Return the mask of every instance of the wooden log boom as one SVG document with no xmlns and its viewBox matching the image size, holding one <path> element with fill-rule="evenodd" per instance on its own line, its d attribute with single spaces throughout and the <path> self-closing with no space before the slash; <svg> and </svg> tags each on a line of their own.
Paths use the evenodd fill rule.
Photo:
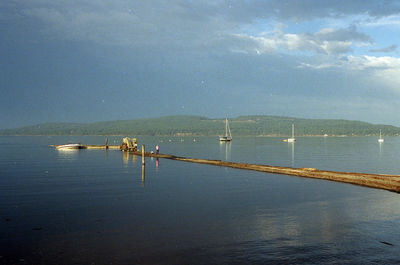
<svg viewBox="0 0 400 265">
<path fill-rule="evenodd" d="M 201 159 L 181 157 L 167 154 L 157 154 L 147 152 L 143 155 L 151 157 L 162 158 L 174 160 L 188 162 L 204 164 L 219 166 L 230 167 L 239 169 L 252 170 L 277 174 L 282 174 L 286 175 L 303 177 L 327 180 L 348 183 L 362 186 L 386 190 L 394 192 L 400 193 L 400 175 L 375 174 L 361 173 L 341 172 L 318 170 L 314 168 L 296 168 L 272 166 L 266 165 L 243 163 L 230 162 L 226 161 Z M 133 152 L 135 155 L 142 156 L 142 152 Z"/>
</svg>

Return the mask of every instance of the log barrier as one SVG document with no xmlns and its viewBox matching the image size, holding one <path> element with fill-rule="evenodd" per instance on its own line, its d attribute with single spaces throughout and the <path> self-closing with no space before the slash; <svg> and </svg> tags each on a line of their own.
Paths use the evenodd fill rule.
<svg viewBox="0 0 400 265">
<path fill-rule="evenodd" d="M 367 187 L 386 190 L 398 193 L 400 193 L 400 175 L 378 174 L 361 173 L 341 172 L 320 170 L 313 168 L 296 168 L 273 166 L 257 164 L 241 163 L 216 160 L 201 159 L 181 157 L 167 154 L 158 154 L 146 152 L 143 154 L 149 157 L 164 158 L 179 161 L 204 164 L 248 170 L 252 170 L 269 173 L 280 174 L 326 180 L 347 183 Z M 131 152 L 137 156 L 142 156 L 142 151 Z"/>
</svg>

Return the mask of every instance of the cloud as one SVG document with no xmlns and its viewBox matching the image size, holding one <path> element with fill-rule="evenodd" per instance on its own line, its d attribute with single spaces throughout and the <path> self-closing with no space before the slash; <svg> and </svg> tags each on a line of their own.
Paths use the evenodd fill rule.
<svg viewBox="0 0 400 265">
<path fill-rule="evenodd" d="M 380 57 L 372 56 L 358 56 L 350 55 L 348 56 L 342 57 L 336 60 L 330 60 L 329 62 L 313 63 L 301 63 L 298 68 L 307 68 L 322 71 L 329 69 L 334 69 L 353 74 L 356 77 L 361 80 L 366 80 L 367 83 L 374 84 L 382 89 L 388 89 L 400 95 L 400 58 L 385 56 Z"/>
<path fill-rule="evenodd" d="M 376 53 L 388 53 L 393 52 L 397 50 L 398 45 L 394 45 L 396 44 L 383 48 L 379 49 L 373 49 L 369 50 L 369 52 Z"/>
<path fill-rule="evenodd" d="M 335 96 L 341 100 L 344 94 L 349 100 L 349 110 L 354 95 L 364 95 L 367 89 L 379 88 L 396 90 L 400 85 L 400 66 L 396 57 L 360 56 L 377 41 L 371 37 L 384 35 L 369 30 L 374 26 L 398 25 L 400 1 L 339 0 L 335 1 L 307 0 L 245 0 L 185 1 L 125 0 L 103 1 L 87 0 L 81 1 L 59 0 L 11 0 L 0 2 L 0 19 L 5 30 L 3 47 L 12 48 L 1 51 L 13 64 L 6 64 L 10 73 L 20 73 L 24 69 L 26 84 L 17 87 L 27 89 L 25 95 L 31 95 L 37 85 L 48 82 L 54 76 L 73 76 L 77 78 L 54 79 L 54 84 L 61 84 L 65 87 L 79 87 L 89 95 L 98 95 L 99 84 L 105 89 L 112 88 L 115 95 L 130 94 L 140 88 L 143 104 L 152 104 L 157 96 L 165 97 L 165 110 L 157 106 L 152 109 L 154 115 L 167 112 L 183 104 L 176 99 L 176 94 L 185 104 L 185 111 L 192 105 L 193 113 L 214 109 L 205 115 L 219 116 L 221 97 L 228 106 L 242 106 L 243 101 L 251 103 L 255 99 L 271 94 L 283 97 L 278 105 L 286 107 L 288 94 L 293 96 L 293 114 L 305 104 L 297 100 L 299 94 L 309 99 L 310 106 L 324 97 L 328 102 Z M 393 52 L 398 46 L 385 47 L 397 41 L 392 39 L 390 43 L 378 43 L 383 49 L 372 49 L 371 52 Z M 258 108 L 245 107 L 253 113 L 265 110 L 267 104 L 261 102 Z M 202 80 L 206 81 L 204 94 L 196 97 Z M 16 77 L 8 82 L 8 90 L 15 86 Z M 236 89 L 237 101 L 225 95 L 233 95 L 232 86 Z M 114 111 L 115 117 L 127 111 Z M 21 101 L 18 106 L 22 109 L 26 102 Z M 93 116 L 104 115 L 108 113 L 94 113 Z M 246 110 L 238 107 L 237 114 Z M 32 69 L 40 69 L 40 76 Z M 85 65 L 86 60 L 93 63 Z"/>
<path fill-rule="evenodd" d="M 256 36 L 252 36 L 244 34 L 232 34 L 232 37 L 230 45 L 233 46 L 229 49 L 234 52 L 245 53 L 257 53 L 255 54 L 269 53 L 277 51 L 280 46 L 282 41 L 278 38 L 270 37 Z"/>
<path fill-rule="evenodd" d="M 386 1 L 384 6 L 378 2 L 357 0 L 349 1 L 292 0 L 246 1 L 224 1 L 220 0 L 207 2 L 201 1 L 134 1 L 116 0 L 111 2 L 93 1 L 57 1 L 43 0 L 31 2 L 20 0 L 14 0 L 12 4 L 2 5 L 17 11 L 15 18 L 30 18 L 42 22 L 42 32 L 46 33 L 49 38 L 58 38 L 79 41 L 92 41 L 98 43 L 112 45 L 135 46 L 160 45 L 177 48 L 202 47 L 213 45 L 224 39 L 231 40 L 231 34 L 241 34 L 240 28 L 247 25 L 252 25 L 257 21 L 302 21 L 323 18 L 342 18 L 349 15 L 360 14 L 373 18 L 400 13 L 399 4 L 395 1 Z M 327 53 L 339 53 L 351 50 L 349 40 L 369 43 L 368 37 L 350 27 L 346 29 L 333 30 L 326 29 L 315 34 L 298 34 L 299 40 L 287 39 L 288 48 L 295 47 Z M 259 48 L 269 50 L 268 46 L 275 41 L 254 35 L 258 42 L 263 43 Z M 290 41 L 295 41 L 290 47 Z"/>
<path fill-rule="evenodd" d="M 158 30 L 153 23 L 148 23 L 139 17 L 128 8 L 124 10 L 120 9 L 110 9 L 106 10 L 100 9 L 67 9 L 63 10 L 48 7 L 34 8 L 24 10 L 23 15 L 43 21 L 45 25 L 43 32 L 48 36 L 56 37 L 60 39 L 79 41 L 90 41 L 102 44 L 125 45 L 131 45 L 140 42 L 145 42 L 149 41 L 149 36 L 155 35 Z M 142 35 L 145 31 L 147 36 Z"/>
<path fill-rule="evenodd" d="M 371 38 L 367 35 L 361 32 L 358 32 L 355 26 L 351 26 L 345 29 L 324 28 L 322 29 L 318 32 L 314 34 L 314 38 L 320 41 L 357 41 L 366 43 L 370 43 L 371 42 Z"/>
<path fill-rule="evenodd" d="M 362 71 L 371 70 L 387 71 L 388 70 L 400 70 L 400 58 L 386 56 L 382 57 L 368 56 L 365 55 L 361 56 L 356 56 L 351 55 L 339 58 L 336 60 L 330 60 L 329 63 L 317 63 L 313 64 L 307 63 L 301 63 L 300 68 L 326 69 L 327 68 L 346 68 L 346 70 Z"/>
<path fill-rule="evenodd" d="M 326 18 L 341 19 L 345 17 L 362 14 L 373 19 L 381 18 L 386 16 L 395 15 L 400 13 L 400 3 L 395 0 L 382 1 L 346 0 L 331 1 L 309 0 L 271 0 L 265 1 L 250 0 L 246 1 L 231 1 L 231 10 L 230 14 L 235 20 L 250 21 L 255 17 L 260 18 L 272 17 L 279 20 L 288 21 L 288 20 L 302 22 L 321 18 L 326 19 Z"/>
<path fill-rule="evenodd" d="M 82 2 L 64 1 L 44 1 L 24 3 L 17 1 L 21 5 L 13 18 L 17 20 L 23 19 L 30 19 L 33 23 L 41 26 L 41 31 L 48 39 L 55 39 L 79 41 L 89 41 L 100 44 L 126 46 L 138 46 L 159 45 L 184 47 L 194 45 L 198 46 L 207 41 L 210 32 L 224 31 L 225 23 L 210 11 L 205 16 L 203 13 L 197 14 L 197 11 L 205 11 L 210 5 L 205 5 L 198 9 L 193 9 L 193 6 L 177 1 L 173 2 L 135 1 L 130 2 L 117 0 L 107 4 L 100 1 L 86 1 Z"/>
<path fill-rule="evenodd" d="M 349 69 L 360 71 L 367 73 L 371 73 L 369 78 L 378 80 L 386 87 L 390 88 L 400 94 L 400 58 L 385 56 L 381 57 L 367 56 L 361 56 L 357 57 L 353 56 L 349 56 L 348 65 Z"/>
<path fill-rule="evenodd" d="M 355 27 L 351 26 L 350 28 L 344 29 L 324 28 L 315 33 L 303 33 L 297 34 L 289 33 L 285 33 L 280 29 L 275 30 L 271 33 L 264 33 L 258 36 L 254 36 L 243 34 L 234 34 L 233 36 L 237 38 L 237 43 L 241 43 L 242 49 L 249 52 L 254 51 L 258 54 L 272 52 L 280 50 L 289 51 L 299 51 L 325 54 L 329 55 L 334 54 L 344 54 L 352 51 L 352 47 L 356 45 L 362 46 L 365 45 L 370 45 L 372 42 L 371 38 L 365 34 L 357 31 Z"/>
<path fill-rule="evenodd" d="M 373 27 L 399 27 L 400 25 L 400 12 L 397 11 L 392 14 L 385 16 L 374 18 L 368 17 L 370 18 L 364 19 L 363 24 L 364 26 Z"/>
<path fill-rule="evenodd" d="M 348 64 L 350 68 L 357 70 L 365 70 L 369 69 L 378 70 L 391 70 L 400 69 L 400 58 L 385 56 L 381 57 L 369 56 L 348 56 L 348 60 L 347 64 Z"/>
<path fill-rule="evenodd" d="M 312 64 L 303 62 L 299 64 L 301 65 L 296 66 L 298 67 L 296 68 L 304 68 L 319 69 L 325 69 L 338 68 L 341 66 L 338 64 L 327 63 L 317 64 Z"/>
</svg>

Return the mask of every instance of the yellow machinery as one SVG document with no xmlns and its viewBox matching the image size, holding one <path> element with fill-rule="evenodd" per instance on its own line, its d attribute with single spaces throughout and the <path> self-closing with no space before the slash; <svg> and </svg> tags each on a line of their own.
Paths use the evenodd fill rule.
<svg viewBox="0 0 400 265">
<path fill-rule="evenodd" d="M 123 138 L 121 147 L 120 148 L 121 150 L 126 151 L 137 151 L 137 140 L 136 138 L 132 138 L 127 137 Z"/>
</svg>

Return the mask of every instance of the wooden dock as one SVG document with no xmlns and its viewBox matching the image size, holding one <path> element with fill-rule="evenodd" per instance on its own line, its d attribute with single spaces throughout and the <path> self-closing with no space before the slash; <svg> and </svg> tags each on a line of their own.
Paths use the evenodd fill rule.
<svg viewBox="0 0 400 265">
<path fill-rule="evenodd" d="M 190 158 L 182 157 L 166 154 L 158 154 L 145 152 L 144 155 L 150 157 L 162 158 L 180 161 L 228 167 L 247 170 L 252 170 L 270 173 L 311 178 L 320 179 L 353 184 L 372 188 L 388 190 L 389 191 L 400 193 L 400 175 L 375 174 L 359 173 L 341 172 L 318 170 L 314 168 L 299 168 L 281 167 L 256 164 L 240 163 L 217 160 L 213 160 Z M 130 153 L 140 156 L 142 156 L 141 150 Z"/>
</svg>

